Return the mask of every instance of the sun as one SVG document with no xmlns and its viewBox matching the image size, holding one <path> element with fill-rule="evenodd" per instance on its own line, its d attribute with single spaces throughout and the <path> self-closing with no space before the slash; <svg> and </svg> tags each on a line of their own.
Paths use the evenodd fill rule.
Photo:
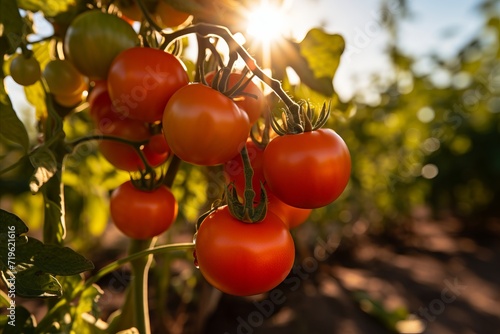
<svg viewBox="0 0 500 334">
<path fill-rule="evenodd" d="M 262 42 L 269 42 L 275 40 L 284 35 L 286 28 L 285 22 L 286 22 L 283 8 L 267 2 L 268 1 L 263 1 L 262 3 L 250 11 L 247 15 L 247 31 L 248 35 Z"/>
</svg>

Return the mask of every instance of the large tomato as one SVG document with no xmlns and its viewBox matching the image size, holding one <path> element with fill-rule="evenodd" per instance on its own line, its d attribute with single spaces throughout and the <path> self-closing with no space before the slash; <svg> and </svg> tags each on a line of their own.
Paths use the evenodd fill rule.
<svg viewBox="0 0 500 334">
<path fill-rule="evenodd" d="M 41 73 L 40 65 L 37 59 L 33 56 L 29 57 L 25 57 L 24 55 L 16 55 L 12 60 L 10 67 L 10 74 L 15 82 L 26 87 L 35 83 L 40 79 Z"/>
<path fill-rule="evenodd" d="M 106 79 L 109 68 L 114 58 L 121 52 L 126 49 L 139 45 L 139 39 L 135 31 L 128 23 L 114 15 L 102 12 L 99 10 L 92 10 L 80 14 L 70 25 L 66 33 L 64 43 L 64 51 L 67 56 L 81 73 L 93 79 Z"/>
<path fill-rule="evenodd" d="M 241 296 L 254 295 L 271 290 L 284 280 L 293 266 L 295 253 L 293 240 L 287 228 L 279 218 L 272 213 L 268 213 L 265 219 L 261 222 L 249 224 L 242 222 L 231 216 L 226 206 L 216 210 L 205 218 L 198 229 L 195 245 L 196 259 L 202 274 L 208 282 L 218 289 L 226 293 Z"/>
<path fill-rule="evenodd" d="M 265 98 L 261 90 L 254 82 L 250 81 L 245 87 L 242 92 L 247 94 L 242 94 L 234 96 L 233 99 L 237 105 L 247 113 L 249 120 L 251 124 L 255 123 L 262 114 L 265 108 L 266 104 Z M 244 74 L 234 72 L 229 75 L 227 86 L 228 90 L 232 88 L 240 81 Z M 215 74 L 214 72 L 209 72 L 205 77 L 208 84 L 211 84 L 214 78 Z"/>
<path fill-rule="evenodd" d="M 351 161 L 348 149 L 344 141 L 337 133 L 330 129 L 319 129 L 319 130 L 292 135 L 281 136 L 272 140 L 265 149 L 263 159 L 263 172 L 268 185 L 273 193 L 281 200 L 291 206 L 302 208 L 316 208 L 324 206 L 334 201 L 344 190 L 349 180 L 351 168 Z"/>
<path fill-rule="evenodd" d="M 197 165 L 215 165 L 224 163 L 237 154 L 243 146 L 248 136 L 250 127 L 247 115 L 230 99 L 214 89 L 199 83 L 193 83 L 178 90 L 172 97 L 165 108 L 163 119 L 163 132 L 172 151 L 183 160 Z"/>
<path fill-rule="evenodd" d="M 176 219 L 178 210 L 177 202 L 171 191 L 165 186 L 161 186 L 151 191 L 144 191 L 136 188 L 131 181 L 127 181 L 114 190 L 110 199 L 110 211 L 111 217 L 117 228 L 130 238 L 139 239 L 147 239 L 158 235 L 166 231 Z"/>
<path fill-rule="evenodd" d="M 161 120 L 166 105 L 172 95 L 182 87 L 188 85 L 189 79 L 183 64 L 173 55 L 157 49 L 136 47 L 124 51 L 117 56 L 110 67 L 108 78 L 108 87 L 111 98 L 118 111 L 131 118 L 149 122 L 155 122 Z"/>
</svg>

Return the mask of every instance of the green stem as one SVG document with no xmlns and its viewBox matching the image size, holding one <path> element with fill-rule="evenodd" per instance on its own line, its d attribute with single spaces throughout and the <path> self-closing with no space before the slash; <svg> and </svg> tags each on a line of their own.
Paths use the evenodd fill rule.
<svg viewBox="0 0 500 334">
<path fill-rule="evenodd" d="M 131 262 L 132 272 L 133 276 L 132 277 L 131 288 L 128 293 L 133 293 L 135 326 L 141 334 L 150 334 L 150 328 L 148 294 L 148 279 L 149 269 L 152 262 L 152 255 L 147 255 L 149 256 L 136 259 Z M 134 254 L 141 251 L 149 249 L 156 242 L 156 238 L 144 240 L 131 239 L 129 254 Z"/>
<path fill-rule="evenodd" d="M 162 254 L 171 251 L 189 250 L 193 248 L 195 244 L 189 243 L 176 243 L 178 244 L 173 244 L 158 246 L 144 250 L 120 259 L 113 262 L 104 267 L 100 270 L 94 275 L 85 282 L 84 286 L 80 289 L 75 289 L 71 299 L 77 298 L 81 292 L 95 283 L 103 277 L 108 274 L 116 270 L 122 266 L 130 262 L 141 258 L 149 255 Z"/>
<path fill-rule="evenodd" d="M 176 244 L 172 244 L 159 246 L 141 251 L 115 261 L 109 264 L 101 269 L 81 286 L 80 286 L 73 291 L 71 297 L 66 299 L 61 299 L 58 303 L 53 306 L 39 323 L 36 329 L 35 333 L 44 333 L 57 317 L 60 310 L 72 301 L 80 296 L 81 293 L 105 276 L 118 269 L 122 266 L 130 262 L 150 255 L 161 254 L 172 251 L 190 250 L 194 248 L 194 243 L 178 243 Z"/>
<path fill-rule="evenodd" d="M 67 148 L 69 152 L 73 152 L 77 146 L 86 142 L 96 140 L 108 140 L 115 141 L 130 145 L 139 150 L 141 146 L 147 144 L 149 140 L 139 141 L 132 141 L 122 138 L 108 135 L 97 134 L 93 135 L 82 137 L 67 143 Z"/>
</svg>

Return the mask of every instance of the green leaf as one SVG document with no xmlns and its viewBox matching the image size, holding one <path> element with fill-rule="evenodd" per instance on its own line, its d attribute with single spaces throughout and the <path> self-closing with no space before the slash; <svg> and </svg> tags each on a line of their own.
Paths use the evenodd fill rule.
<svg viewBox="0 0 500 334">
<path fill-rule="evenodd" d="M 54 154 L 51 150 L 46 147 L 41 147 L 30 155 L 29 159 L 35 169 L 30 181 L 30 189 L 33 194 L 37 193 L 43 185 L 49 181 L 53 177 L 57 170 L 57 163 L 56 158 Z"/>
<path fill-rule="evenodd" d="M 17 237 L 28 232 L 28 228 L 24 222 L 16 215 L 1 209 L 0 210 L 0 240 L 4 240 L 3 238 L 7 239 L 7 232 L 14 232 Z"/>
<path fill-rule="evenodd" d="M 0 128 L 0 135 L 7 140 L 11 141 L 18 144 L 23 147 L 24 151 L 27 152 L 29 148 L 29 139 L 28 134 L 24 125 L 20 120 L 14 110 L 10 99 L 5 89 L 4 85 L 4 81 L 1 79 L 0 86 L 0 117 L 1 121 Z M 0 63 L 4 61 L 0 60 Z M 1 65 L 0 68 L 1 71 Z"/>
<path fill-rule="evenodd" d="M 83 334 L 87 333 L 91 334 L 100 333 L 106 328 L 100 328 L 98 324 L 99 322 L 98 318 L 99 312 L 97 303 L 100 297 L 105 292 L 98 286 L 94 284 L 84 290 L 79 299 L 79 302 L 75 310 L 74 314 L 76 314 L 76 319 L 74 319 L 70 333 L 73 334 Z"/>
<path fill-rule="evenodd" d="M 41 270 L 32 264 L 21 263 L 15 266 L 15 271 L 8 271 L 6 272 L 2 271 L 2 279 L 10 285 L 8 280 L 15 281 L 15 287 L 16 295 L 29 298 L 34 297 L 60 297 L 62 294 L 62 289 L 60 284 L 54 276 Z"/>
<path fill-rule="evenodd" d="M 34 12 L 38 11 L 42 11 L 45 16 L 53 17 L 60 13 L 66 12 L 71 7 L 76 5 L 76 0 L 18 0 L 18 4 L 20 8 Z"/>
<path fill-rule="evenodd" d="M 26 98 L 29 103 L 35 107 L 36 113 L 36 119 L 45 119 L 48 113 L 46 103 L 46 95 L 42 85 L 40 81 L 39 81 L 34 84 L 29 86 L 24 87 Z"/>
<path fill-rule="evenodd" d="M 332 82 L 335 74 L 340 62 L 340 58 L 345 48 L 345 42 L 342 36 L 335 34 L 326 34 L 323 30 L 315 28 L 310 30 L 300 44 L 300 53 L 307 61 L 310 68 L 319 82 L 321 86 L 323 86 L 325 92 L 332 92 L 324 95 L 330 96 L 329 95 L 333 94 L 333 86 Z"/>
<path fill-rule="evenodd" d="M 7 43 L 2 43 L 1 55 L 3 59 L 3 54 L 13 54 L 20 45 L 22 41 L 23 29 L 23 21 L 20 14 L 18 9 L 16 0 L 2 0 L 0 3 L 0 26 L 2 26 L 2 29 L 0 29 L 0 37 L 5 36 Z"/>
<path fill-rule="evenodd" d="M 33 256 L 33 263 L 40 269 L 55 275 L 69 276 L 78 274 L 85 271 L 91 270 L 95 267 L 92 262 L 84 257 L 80 254 L 67 247 L 62 247 L 55 245 L 43 245 L 42 249 L 38 253 Z"/>
</svg>

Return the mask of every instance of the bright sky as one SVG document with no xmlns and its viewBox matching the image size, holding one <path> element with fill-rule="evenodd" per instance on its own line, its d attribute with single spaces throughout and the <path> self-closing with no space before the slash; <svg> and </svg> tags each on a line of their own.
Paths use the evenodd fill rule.
<svg viewBox="0 0 500 334">
<path fill-rule="evenodd" d="M 367 86 L 372 73 L 389 73 L 390 68 L 388 60 L 384 53 L 389 37 L 381 25 L 380 18 L 380 0 L 291 0 L 290 13 L 290 19 L 300 23 L 294 24 L 293 34 L 301 39 L 309 27 L 323 24 L 328 33 L 339 33 L 345 37 L 347 48 L 335 79 L 335 88 L 343 98 L 351 97 L 355 89 Z M 400 27 L 400 35 L 399 44 L 409 53 L 414 55 L 423 56 L 435 53 L 444 56 L 453 55 L 459 47 L 465 44 L 481 28 L 481 17 L 478 13 L 477 7 L 481 0 L 409 0 L 411 17 L 404 20 Z M 402 10 L 396 5 L 390 6 L 390 12 L 397 15 Z"/>
</svg>

